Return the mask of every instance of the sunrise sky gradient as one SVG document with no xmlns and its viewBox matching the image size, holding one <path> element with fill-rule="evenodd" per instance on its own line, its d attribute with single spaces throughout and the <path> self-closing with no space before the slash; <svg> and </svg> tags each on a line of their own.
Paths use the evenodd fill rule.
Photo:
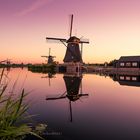
<svg viewBox="0 0 140 140">
<path fill-rule="evenodd" d="M 8 58 L 17 63 L 41 63 L 45 60 L 40 56 L 48 54 L 49 46 L 52 50 L 52 55 L 55 55 L 57 61 L 62 62 L 66 49 L 66 47 L 61 44 L 51 43 L 47 43 L 45 39 L 46 36 L 53 37 L 57 37 L 68 38 L 70 25 L 69 20 L 70 22 L 69 15 L 73 13 L 74 15 L 74 23 L 73 34 L 80 38 L 80 37 L 89 38 L 90 44 L 84 46 L 84 52 L 83 56 L 84 62 L 88 63 L 100 63 L 114 59 L 118 59 L 121 55 L 140 55 L 140 0 L 0 0 L 0 60 L 4 60 Z"/>
</svg>

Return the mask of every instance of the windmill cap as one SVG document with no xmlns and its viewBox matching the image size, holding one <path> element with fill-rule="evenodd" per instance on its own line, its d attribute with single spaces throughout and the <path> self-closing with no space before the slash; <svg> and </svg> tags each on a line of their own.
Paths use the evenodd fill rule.
<svg viewBox="0 0 140 140">
<path fill-rule="evenodd" d="M 75 36 L 70 37 L 67 41 L 67 43 L 71 43 L 69 42 L 75 43 L 79 43 L 80 41 L 80 39 Z"/>
</svg>

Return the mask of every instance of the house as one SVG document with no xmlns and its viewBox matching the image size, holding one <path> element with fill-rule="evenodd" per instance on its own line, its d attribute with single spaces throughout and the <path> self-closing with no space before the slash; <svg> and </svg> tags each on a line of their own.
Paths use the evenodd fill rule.
<svg viewBox="0 0 140 140">
<path fill-rule="evenodd" d="M 140 56 L 121 56 L 123 57 L 119 57 L 121 58 L 119 59 L 117 64 L 117 68 L 121 68 L 124 69 L 122 68 L 126 69 L 131 68 L 129 69 L 134 68 L 132 69 L 136 68 L 134 69 L 140 69 Z"/>
</svg>

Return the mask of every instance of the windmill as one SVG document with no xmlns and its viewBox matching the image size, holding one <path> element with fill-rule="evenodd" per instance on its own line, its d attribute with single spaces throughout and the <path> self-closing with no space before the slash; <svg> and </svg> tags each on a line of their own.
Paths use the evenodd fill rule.
<svg viewBox="0 0 140 140">
<path fill-rule="evenodd" d="M 60 95 L 55 97 L 47 97 L 46 100 L 52 100 L 65 99 L 67 98 L 69 102 L 70 120 L 71 123 L 73 119 L 72 110 L 72 102 L 74 102 L 85 96 L 85 97 L 89 95 L 87 94 L 83 94 L 82 87 L 82 76 L 68 75 L 64 75 L 63 80 L 64 78 L 65 85 L 66 87 L 66 91 Z M 82 88 L 81 89 L 81 90 L 78 89 Z"/>
<path fill-rule="evenodd" d="M 83 48 L 83 44 L 89 44 L 89 41 L 87 40 L 85 40 L 81 38 L 81 39 L 75 36 L 72 36 L 73 24 L 73 15 L 71 15 L 71 21 L 70 30 L 69 39 L 59 38 L 46 37 L 47 41 L 48 40 L 58 41 L 62 43 L 66 46 L 67 50 L 66 48 L 66 53 L 64 59 L 63 58 L 64 64 L 66 64 L 70 65 L 71 63 L 78 64 L 82 64 L 83 62 L 82 58 Z M 80 43 L 81 45 L 81 51 L 80 48 Z"/>
<path fill-rule="evenodd" d="M 51 48 L 49 48 L 49 52 L 48 56 L 42 56 L 40 57 L 44 57 L 48 59 L 47 63 L 50 64 L 52 64 L 54 61 L 55 56 L 52 56 L 51 53 Z"/>
</svg>

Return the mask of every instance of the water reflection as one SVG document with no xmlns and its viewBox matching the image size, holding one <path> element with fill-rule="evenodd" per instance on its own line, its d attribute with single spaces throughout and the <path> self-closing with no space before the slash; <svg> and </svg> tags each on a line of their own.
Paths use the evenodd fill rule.
<svg viewBox="0 0 140 140">
<path fill-rule="evenodd" d="M 115 74 L 109 75 L 113 80 L 118 82 L 120 85 L 133 86 L 140 87 L 140 75 L 138 74 L 134 74 L 126 73 L 124 74 Z"/>
<path fill-rule="evenodd" d="M 58 96 L 56 97 L 47 97 L 46 100 L 55 100 L 67 98 L 69 101 L 69 105 L 70 117 L 70 121 L 71 123 L 73 119 L 72 114 L 72 102 L 74 102 L 85 96 L 88 96 L 88 94 L 83 94 L 82 87 L 82 77 L 83 79 L 82 75 L 76 74 L 78 75 L 74 75 L 64 74 L 63 78 L 65 83 L 66 89 L 66 91 L 62 93 L 58 98 Z"/>
<path fill-rule="evenodd" d="M 24 85 L 25 91 L 29 91 L 35 89 L 31 94 L 27 97 L 29 101 L 32 101 L 29 111 L 29 114 L 38 116 L 32 119 L 36 122 L 47 123 L 48 127 L 48 130 L 55 132 L 61 132 L 63 138 L 58 137 L 58 139 L 72 140 L 79 139 L 84 139 L 117 140 L 133 140 L 140 139 L 140 133 L 139 135 L 140 125 L 140 88 L 132 86 L 122 86 L 117 82 L 123 82 L 127 79 L 126 83 L 133 83 L 137 82 L 140 83 L 138 79 L 139 75 L 133 74 L 120 74 L 106 75 L 106 79 L 102 73 L 101 76 L 94 74 L 74 75 L 58 74 L 54 75 L 50 73 L 44 73 L 46 74 L 30 72 L 25 69 L 11 69 L 11 70 L 8 76 L 15 81 L 19 72 L 20 74 L 17 87 L 21 87 L 26 75 L 28 76 Z M 82 104 L 80 99 L 87 96 L 86 100 L 82 100 Z M 50 85 L 49 87 L 48 80 L 50 80 Z M 131 79 L 127 77 L 131 75 Z M 138 78 L 134 78 L 135 75 Z M 135 81 L 130 81 L 129 79 L 133 80 Z M 53 139 L 53 135 L 50 139 Z M 124 78 L 119 76 L 124 76 Z M 84 93 L 89 93 L 89 95 Z"/>
<path fill-rule="evenodd" d="M 55 78 L 55 73 L 50 73 L 50 72 L 46 75 L 48 76 L 43 76 L 40 78 L 48 78 L 48 81 L 50 87 L 51 85 L 51 79 L 54 78 Z"/>
</svg>

